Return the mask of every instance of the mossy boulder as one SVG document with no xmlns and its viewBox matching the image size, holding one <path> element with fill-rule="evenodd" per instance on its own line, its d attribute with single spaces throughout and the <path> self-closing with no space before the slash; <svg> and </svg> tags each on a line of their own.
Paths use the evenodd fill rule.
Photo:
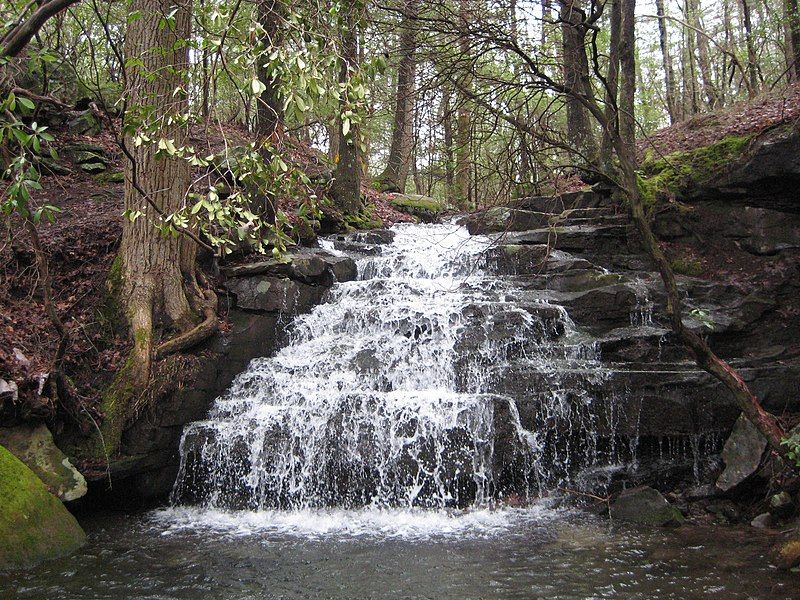
<svg viewBox="0 0 800 600">
<path fill-rule="evenodd" d="M 397 194 L 392 198 L 391 203 L 394 208 L 418 218 L 424 222 L 435 222 L 444 209 L 444 204 L 433 198 L 420 195 L 415 195 Z"/>
<path fill-rule="evenodd" d="M 721 173 L 744 154 L 752 140 L 752 136 L 742 136 L 730 135 L 715 143 L 688 151 L 677 151 L 657 160 L 648 156 L 642 165 L 642 176 L 640 180 L 640 192 L 645 205 L 654 205 L 659 201 L 670 196 L 683 197 Z"/>
<path fill-rule="evenodd" d="M 75 519 L 58 499 L 49 493 L 45 485 L 29 468 L 6 449 L 0 445 L 0 543 L 0 570 L 5 570 L 29 567 L 45 560 L 69 554 L 84 544 L 86 539 L 85 533 Z"/>
<path fill-rule="evenodd" d="M 76 500 L 87 493 L 87 484 L 82 474 L 71 464 L 69 460 L 54 443 L 52 435 L 45 425 L 21 426 L 10 428 L 0 428 L 0 443 L 20 460 L 38 476 L 47 487 L 49 491 L 63 501 Z"/>
</svg>

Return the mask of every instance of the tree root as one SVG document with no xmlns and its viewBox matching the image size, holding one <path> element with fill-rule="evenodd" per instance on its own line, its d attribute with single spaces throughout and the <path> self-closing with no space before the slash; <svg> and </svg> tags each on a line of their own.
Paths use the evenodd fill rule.
<svg viewBox="0 0 800 600">
<path fill-rule="evenodd" d="M 170 339 L 158 346 L 155 353 L 156 359 L 160 359 L 166 356 L 192 348 L 196 346 L 210 337 L 218 330 L 219 321 L 217 315 L 217 296 L 212 290 L 208 289 L 203 292 L 206 300 L 203 307 L 204 320 L 200 324 L 188 331 Z"/>
</svg>

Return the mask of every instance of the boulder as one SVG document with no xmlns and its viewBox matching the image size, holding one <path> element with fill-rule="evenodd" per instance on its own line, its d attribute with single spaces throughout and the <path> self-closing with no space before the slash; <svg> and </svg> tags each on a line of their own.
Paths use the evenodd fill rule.
<svg viewBox="0 0 800 600">
<path fill-rule="evenodd" d="M 760 529 L 766 529 L 772 526 L 772 516 L 769 512 L 760 514 L 753 519 L 750 524 L 752 527 Z"/>
<path fill-rule="evenodd" d="M 274 277 L 255 276 L 257 277 L 242 277 L 231 280 L 226 284 L 228 290 L 235 295 L 237 308 L 253 311 L 272 312 L 293 312 L 300 293 L 299 283 L 289 279 Z"/>
<path fill-rule="evenodd" d="M 66 502 L 78 499 L 86 494 L 87 486 L 83 475 L 71 464 L 69 460 L 55 445 L 49 429 L 44 425 L 36 426 L 21 426 L 10 428 L 0 428 L 0 444 L 13 454 L 38 476 L 53 495 Z"/>
<path fill-rule="evenodd" d="M 440 201 L 430 197 L 418 195 L 395 194 L 391 201 L 392 206 L 396 209 L 416 217 L 425 222 L 433 222 L 437 220 L 444 207 Z"/>
<path fill-rule="evenodd" d="M 734 488 L 746 480 L 757 471 L 767 445 L 767 440 L 744 415 L 740 415 L 736 422 L 732 431 L 723 448 L 722 458 L 725 465 L 725 469 L 716 481 L 717 487 L 724 491 L 728 491 Z"/>
<path fill-rule="evenodd" d="M 0 570 L 29 567 L 45 560 L 69 554 L 85 543 L 86 537 L 81 527 L 60 501 L 50 493 L 40 479 L 27 466 L 0 445 L 0 543 Z"/>
<path fill-rule="evenodd" d="M 102 126 L 99 120 L 93 115 L 91 110 L 85 110 L 75 115 L 68 121 L 67 126 L 70 133 L 77 135 L 98 135 L 102 130 Z"/>
<path fill-rule="evenodd" d="M 682 513 L 668 502 L 657 490 L 647 486 L 643 486 L 625 490 L 610 504 L 610 515 L 612 519 L 653 526 L 676 526 L 682 524 L 685 520 Z"/>
</svg>

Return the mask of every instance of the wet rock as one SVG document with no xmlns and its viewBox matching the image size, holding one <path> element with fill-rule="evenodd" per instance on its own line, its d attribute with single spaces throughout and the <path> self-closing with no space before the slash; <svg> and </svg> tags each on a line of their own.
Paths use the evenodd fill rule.
<svg viewBox="0 0 800 600">
<path fill-rule="evenodd" d="M 85 543 L 85 534 L 75 519 L 58 499 L 50 493 L 40 479 L 27 466 L 0 445 L 0 543 L 0 570 L 28 567 L 48 559 L 69 554 Z"/>
<path fill-rule="evenodd" d="M 772 527 L 772 516 L 769 512 L 760 514 L 753 519 L 750 524 L 752 527 L 760 529 L 766 529 Z"/>
<path fill-rule="evenodd" d="M 242 277 L 231 280 L 226 285 L 228 290 L 235 295 L 237 308 L 253 311 L 274 312 L 293 312 L 300 293 L 299 283 L 288 279 L 275 277 L 255 276 L 257 277 Z"/>
<path fill-rule="evenodd" d="M 395 239 L 395 232 L 387 229 L 375 229 L 370 231 L 358 232 L 341 236 L 341 239 L 353 241 L 358 243 L 369 244 L 389 244 Z"/>
<path fill-rule="evenodd" d="M 75 500 L 86 494 L 87 486 L 83 475 L 72 465 L 67 457 L 56 447 L 50 432 L 44 424 L 36 426 L 22 426 L 10 428 L 0 428 L 0 443 L 20 460 L 42 480 L 50 492 L 65 502 Z"/>
<path fill-rule="evenodd" d="M 772 495 L 769 502 L 770 512 L 775 516 L 779 518 L 789 517 L 794 512 L 794 503 L 790 494 L 783 490 L 782 492 Z"/>
<path fill-rule="evenodd" d="M 295 279 L 308 283 L 318 283 L 322 281 L 328 271 L 327 264 L 322 258 L 316 255 L 308 255 L 304 256 L 296 256 L 291 259 L 291 278 Z"/>
<path fill-rule="evenodd" d="M 337 282 L 344 282 L 356 280 L 358 276 L 358 271 L 356 263 L 351 258 L 343 256 L 337 256 L 326 253 L 321 255 L 322 258 L 330 269 L 334 276 Z"/>
<path fill-rule="evenodd" d="M 734 488 L 746 480 L 757 471 L 768 442 L 744 415 L 739 416 L 730 435 L 723 448 L 722 457 L 726 468 L 716 481 L 716 485 L 723 491 L 728 491 Z"/>
<path fill-rule="evenodd" d="M 612 519 L 654 526 L 676 526 L 682 524 L 685 520 L 681 512 L 673 506 L 656 490 L 647 486 L 643 486 L 624 491 L 610 504 L 610 515 Z"/>
</svg>

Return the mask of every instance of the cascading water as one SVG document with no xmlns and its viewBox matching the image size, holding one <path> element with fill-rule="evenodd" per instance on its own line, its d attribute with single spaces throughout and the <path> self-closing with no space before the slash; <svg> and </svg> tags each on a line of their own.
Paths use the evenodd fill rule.
<svg viewBox="0 0 800 600">
<path fill-rule="evenodd" d="M 504 494 L 523 495 L 564 483 L 576 469 L 609 459 L 597 446 L 589 404 L 594 400 L 581 383 L 603 376 L 594 344 L 581 337 L 562 308 L 516 288 L 513 279 L 493 277 L 484 267 L 493 239 L 468 235 L 465 229 L 452 224 L 430 226 L 404 225 L 395 227 L 395 239 L 377 255 L 358 258 L 359 280 L 335 285 L 327 302 L 297 319 L 288 345 L 273 357 L 254 360 L 215 404 L 207 420 L 187 426 L 181 445 L 181 465 L 173 500 L 213 508 L 280 509 L 485 506 Z M 502 393 L 503 380 L 516 364 L 537 373 L 541 430 L 523 430 L 515 400 Z"/>
</svg>

